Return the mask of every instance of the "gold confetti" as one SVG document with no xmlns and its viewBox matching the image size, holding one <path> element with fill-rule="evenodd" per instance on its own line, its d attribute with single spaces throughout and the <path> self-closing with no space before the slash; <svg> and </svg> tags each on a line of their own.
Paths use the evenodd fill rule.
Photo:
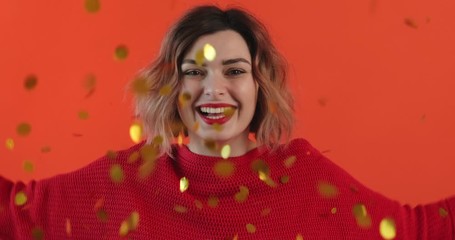
<svg viewBox="0 0 455 240">
<path fill-rule="evenodd" d="M 268 107 L 269 111 L 273 114 L 276 114 L 276 108 L 277 110 L 276 103 L 270 100 L 267 101 L 268 105 Z"/>
<path fill-rule="evenodd" d="M 245 186 L 241 186 L 239 187 L 240 191 L 235 194 L 235 200 L 240 203 L 241 203 L 246 201 L 249 195 L 249 189 Z"/>
<path fill-rule="evenodd" d="M 116 47 L 115 52 L 115 58 L 118 60 L 125 60 L 127 58 L 128 54 L 128 50 L 127 46 L 123 45 L 120 45 Z"/>
<path fill-rule="evenodd" d="M 404 21 L 405 24 L 409 27 L 416 29 L 418 28 L 418 26 L 414 20 L 410 18 L 405 18 Z"/>
<path fill-rule="evenodd" d="M 111 166 L 110 170 L 110 174 L 111 178 L 114 183 L 121 183 L 123 181 L 124 177 L 123 169 L 122 169 L 121 165 L 117 164 L 115 164 Z"/>
<path fill-rule="evenodd" d="M 32 236 L 33 239 L 36 240 L 40 240 L 44 239 L 44 231 L 39 227 L 34 227 L 31 232 Z"/>
<path fill-rule="evenodd" d="M 143 78 L 137 78 L 133 80 L 131 84 L 131 89 L 134 95 L 147 95 L 149 92 L 150 87 L 148 82 L 147 79 Z"/>
<path fill-rule="evenodd" d="M 144 178 L 148 176 L 152 173 L 155 168 L 155 162 L 158 151 L 157 147 L 155 145 L 147 144 L 148 145 L 144 145 L 141 149 L 140 152 L 143 162 L 139 169 L 139 176 L 140 178 Z"/>
<path fill-rule="evenodd" d="M 187 208 L 183 206 L 179 205 L 175 205 L 174 208 L 175 211 L 179 213 L 185 213 L 187 212 Z"/>
<path fill-rule="evenodd" d="M 303 237 L 299 232 L 296 236 L 296 239 L 294 240 L 303 240 L 304 238 Z"/>
<path fill-rule="evenodd" d="M 217 161 L 214 166 L 214 171 L 217 176 L 224 178 L 231 176 L 234 173 L 235 169 L 235 164 L 232 162 L 228 160 L 219 160 L 221 161 Z"/>
<path fill-rule="evenodd" d="M 443 218 L 447 217 L 448 215 L 448 211 L 445 209 L 441 207 L 439 209 L 439 215 Z"/>
<path fill-rule="evenodd" d="M 142 129 L 142 125 L 140 123 L 136 122 L 130 126 L 129 132 L 131 140 L 135 143 L 139 143 L 140 142 L 142 138 L 142 134 L 143 130 Z"/>
<path fill-rule="evenodd" d="M 96 213 L 97 216 L 100 221 L 105 222 L 107 222 L 108 218 L 108 216 L 107 212 L 103 209 L 99 209 Z"/>
<path fill-rule="evenodd" d="M 353 208 L 353 213 L 355 217 L 356 221 L 358 225 L 359 226 L 363 228 L 370 228 L 372 223 L 372 221 L 370 215 L 369 215 L 365 206 L 365 205 L 358 203 L 360 204 L 355 204 Z"/>
<path fill-rule="evenodd" d="M 44 153 L 49 153 L 51 151 L 51 147 L 49 146 L 45 146 L 41 148 L 41 152 Z"/>
<path fill-rule="evenodd" d="M 213 61 L 215 59 L 216 55 L 216 51 L 214 47 L 210 44 L 209 45 L 208 43 L 204 45 L 204 50 L 203 48 L 204 53 L 204 57 L 209 61 Z"/>
<path fill-rule="evenodd" d="M 202 66 L 204 62 L 204 53 L 203 49 L 201 49 L 197 51 L 195 57 L 195 61 L 198 66 Z"/>
<path fill-rule="evenodd" d="M 260 180 L 261 180 L 271 187 L 276 187 L 276 184 L 270 176 L 264 172 L 260 171 L 259 172 L 259 176 Z"/>
<path fill-rule="evenodd" d="M 231 149 L 230 145 L 224 145 L 221 150 L 221 155 L 223 159 L 228 159 L 230 155 Z"/>
<path fill-rule="evenodd" d="M 84 120 L 88 119 L 89 117 L 89 113 L 86 111 L 82 110 L 78 112 L 78 115 L 79 119 Z"/>
<path fill-rule="evenodd" d="M 199 122 L 196 121 L 193 126 L 193 131 L 196 131 L 194 132 L 198 131 L 199 127 Z"/>
<path fill-rule="evenodd" d="M 139 214 L 137 211 L 133 211 L 135 212 L 132 212 L 128 220 L 129 226 L 130 226 L 130 230 L 136 230 L 139 224 L 139 219 L 140 221 Z"/>
<path fill-rule="evenodd" d="M 235 110 L 235 108 L 233 107 L 226 107 L 224 111 L 224 115 L 228 117 L 230 117 L 234 114 Z"/>
<path fill-rule="evenodd" d="M 213 125 L 212 123 L 212 128 L 217 131 L 220 132 L 223 130 L 223 126 L 221 124 L 215 123 Z"/>
<path fill-rule="evenodd" d="M 36 86 L 38 81 L 36 76 L 34 75 L 31 75 L 27 76 L 24 82 L 24 86 L 26 90 L 33 90 Z"/>
<path fill-rule="evenodd" d="M 16 193 L 15 198 L 15 205 L 18 206 L 24 206 L 22 205 L 26 204 L 27 200 L 27 195 L 22 191 L 20 191 Z"/>
<path fill-rule="evenodd" d="M 162 136 L 158 135 L 159 136 L 155 136 L 152 141 L 152 144 L 159 145 L 161 145 L 162 144 L 164 139 L 163 138 Z"/>
<path fill-rule="evenodd" d="M 139 158 L 140 155 L 138 151 L 134 151 L 134 152 L 130 154 L 127 161 L 128 163 L 132 163 L 136 162 Z"/>
<path fill-rule="evenodd" d="M 285 184 L 289 182 L 290 177 L 286 175 L 284 177 L 283 175 L 280 179 L 280 182 L 283 184 Z"/>
<path fill-rule="evenodd" d="M 203 207 L 203 203 L 201 201 L 197 200 L 194 201 L 195 206 L 199 209 L 202 209 Z"/>
<path fill-rule="evenodd" d="M 247 232 L 250 233 L 255 233 L 256 231 L 256 227 L 252 224 L 248 223 L 246 226 Z"/>
<path fill-rule="evenodd" d="M 334 206 L 331 210 L 331 213 L 334 214 L 337 212 L 337 208 L 335 207 Z"/>
<path fill-rule="evenodd" d="M 115 160 L 117 157 L 117 152 L 110 150 L 108 150 L 106 154 L 106 157 L 110 159 L 111 160 Z"/>
<path fill-rule="evenodd" d="M 338 192 L 337 188 L 333 185 L 329 183 L 325 182 L 319 182 L 318 187 L 319 192 L 321 195 L 322 196 L 328 198 L 333 198 L 337 196 Z"/>
<path fill-rule="evenodd" d="M 27 123 L 21 123 L 17 126 L 16 130 L 17 134 L 21 136 L 26 136 L 30 134 L 31 130 L 31 125 Z"/>
<path fill-rule="evenodd" d="M 252 162 L 250 167 L 254 172 L 258 172 L 260 171 L 266 174 L 269 174 L 270 172 L 270 170 L 266 163 L 262 160 L 258 159 Z"/>
<path fill-rule="evenodd" d="M 208 206 L 212 208 L 216 208 L 217 207 L 219 203 L 219 199 L 215 196 L 211 196 L 210 198 L 209 196 L 208 202 Z"/>
<path fill-rule="evenodd" d="M 184 92 L 179 95 L 179 103 L 181 107 L 184 107 L 185 106 L 187 102 L 191 100 L 191 94 L 187 92 Z"/>
<path fill-rule="evenodd" d="M 182 177 L 180 180 L 180 192 L 182 192 L 182 193 L 186 191 L 187 190 L 189 186 L 189 182 L 187 178 L 186 177 Z"/>
<path fill-rule="evenodd" d="M 34 167 L 33 163 L 27 160 L 25 162 L 24 160 L 23 167 L 24 171 L 28 172 L 30 173 L 34 171 Z"/>
<path fill-rule="evenodd" d="M 181 133 L 180 132 L 177 138 L 177 142 L 180 147 L 183 143 L 183 134 Z"/>
<path fill-rule="evenodd" d="M 387 240 L 392 239 L 394 239 L 396 236 L 396 228 L 395 221 L 391 218 L 384 218 L 380 223 L 379 229 L 380 227 L 380 233 L 383 238 Z"/>
<path fill-rule="evenodd" d="M 271 210 L 270 208 L 266 208 L 261 211 L 261 216 L 266 216 L 270 214 Z"/>
<path fill-rule="evenodd" d="M 85 3 L 85 7 L 86 11 L 88 11 L 90 13 L 95 13 L 99 11 L 100 9 L 100 4 L 99 0 L 86 0 Z"/>
<path fill-rule="evenodd" d="M 104 205 L 104 197 L 100 198 L 99 198 L 95 204 L 94 209 L 96 211 L 103 207 Z"/>
<path fill-rule="evenodd" d="M 71 237 L 72 235 L 72 229 L 71 222 L 69 218 L 66 218 L 65 230 L 66 230 L 67 237 Z"/>
<path fill-rule="evenodd" d="M 8 138 L 5 143 L 6 148 L 9 150 L 13 150 L 15 145 L 15 143 L 13 139 L 12 138 Z"/>
<path fill-rule="evenodd" d="M 295 157 L 297 156 L 291 156 L 287 158 L 284 162 L 285 167 L 287 168 L 291 168 L 294 164 L 297 158 Z"/>
<path fill-rule="evenodd" d="M 127 235 L 128 234 L 130 229 L 129 228 L 128 222 L 125 220 L 126 221 L 122 221 L 122 222 L 119 229 L 119 235 L 123 237 Z"/>
<path fill-rule="evenodd" d="M 166 96 L 169 95 L 172 91 L 172 87 L 168 84 L 169 85 L 166 85 L 160 88 L 162 89 L 159 90 L 159 94 L 162 96 Z"/>
<path fill-rule="evenodd" d="M 216 142 L 214 140 L 208 139 L 209 140 L 205 140 L 204 143 L 205 147 L 206 147 L 210 150 L 215 151 L 217 148 Z"/>
</svg>

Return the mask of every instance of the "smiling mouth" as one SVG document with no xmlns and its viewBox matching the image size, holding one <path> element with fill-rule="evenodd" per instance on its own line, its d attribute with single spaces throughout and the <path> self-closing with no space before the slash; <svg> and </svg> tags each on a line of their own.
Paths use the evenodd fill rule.
<svg viewBox="0 0 455 240">
<path fill-rule="evenodd" d="M 206 107 L 200 106 L 202 107 L 197 107 L 197 111 L 200 116 L 201 116 L 202 120 L 208 124 L 213 124 L 215 123 L 222 124 L 226 122 L 231 118 L 234 113 L 236 109 L 236 108 L 231 106 L 225 107 Z"/>
</svg>

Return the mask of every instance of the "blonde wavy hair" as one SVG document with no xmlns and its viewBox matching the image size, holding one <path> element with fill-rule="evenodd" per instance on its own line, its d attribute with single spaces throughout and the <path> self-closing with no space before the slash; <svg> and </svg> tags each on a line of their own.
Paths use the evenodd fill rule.
<svg viewBox="0 0 455 240">
<path fill-rule="evenodd" d="M 155 137 L 160 136 L 161 140 L 160 155 L 165 153 L 172 156 L 171 147 L 172 141 L 177 134 L 186 132 L 178 113 L 179 95 L 182 77 L 181 64 L 184 56 L 198 38 L 204 35 L 224 30 L 233 30 L 240 34 L 247 43 L 252 59 L 252 73 L 259 86 L 257 105 L 250 127 L 250 132 L 254 133 L 257 143 L 273 150 L 283 141 L 288 144 L 294 122 L 293 105 L 293 100 L 287 86 L 287 62 L 273 45 L 268 32 L 262 23 L 246 11 L 239 8 L 231 8 L 223 10 L 216 6 L 207 5 L 196 7 L 190 10 L 169 29 L 162 42 L 159 54 L 153 62 L 139 72 L 136 79 L 143 80 L 146 90 L 144 94 L 136 94 L 135 99 L 136 116 L 143 121 L 144 131 L 147 135 L 147 142 L 152 142 Z M 165 94 L 162 93 L 165 88 L 173 90 Z"/>
</svg>

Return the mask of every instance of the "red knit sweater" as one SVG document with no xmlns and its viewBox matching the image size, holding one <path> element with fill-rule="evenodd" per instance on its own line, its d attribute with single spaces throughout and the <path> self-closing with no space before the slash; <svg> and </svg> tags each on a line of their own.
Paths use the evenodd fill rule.
<svg viewBox="0 0 455 240">
<path fill-rule="evenodd" d="M 164 155 L 154 162 L 153 172 L 144 178 L 138 177 L 138 171 L 143 165 L 143 160 L 134 161 L 134 155 L 145 145 L 139 144 L 110 157 L 106 156 L 80 170 L 29 184 L 13 183 L 0 177 L 0 239 L 246 239 L 382 239 L 381 226 L 390 226 L 397 239 L 453 239 L 455 235 L 455 197 L 435 203 L 413 208 L 402 205 L 368 189 L 325 157 L 305 140 L 297 139 L 290 142 L 288 149 L 283 147 L 272 153 L 263 149 L 254 149 L 240 157 L 232 157 L 220 163 L 221 158 L 204 156 L 193 153 L 185 146 L 173 145 L 174 159 Z M 182 176 L 188 180 L 188 188 L 181 193 L 179 185 Z M 113 179 L 110 174 L 110 170 L 121 172 L 119 166 L 123 171 L 123 178 L 115 173 Z"/>
</svg>

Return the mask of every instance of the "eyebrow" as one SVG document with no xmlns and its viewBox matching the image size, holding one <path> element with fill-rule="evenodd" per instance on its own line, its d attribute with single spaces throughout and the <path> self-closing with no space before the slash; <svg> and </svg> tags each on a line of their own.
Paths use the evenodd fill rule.
<svg viewBox="0 0 455 240">
<path fill-rule="evenodd" d="M 223 60 L 222 63 L 222 65 L 227 65 L 234 64 L 239 62 L 243 62 L 248 64 L 251 65 L 251 63 L 247 60 L 243 58 L 235 58 L 233 59 Z M 196 61 L 192 59 L 184 59 L 182 62 L 182 64 L 187 63 L 191 64 L 195 64 L 196 66 Z M 205 62 L 204 64 L 203 62 L 202 66 L 206 66 Z"/>
</svg>

